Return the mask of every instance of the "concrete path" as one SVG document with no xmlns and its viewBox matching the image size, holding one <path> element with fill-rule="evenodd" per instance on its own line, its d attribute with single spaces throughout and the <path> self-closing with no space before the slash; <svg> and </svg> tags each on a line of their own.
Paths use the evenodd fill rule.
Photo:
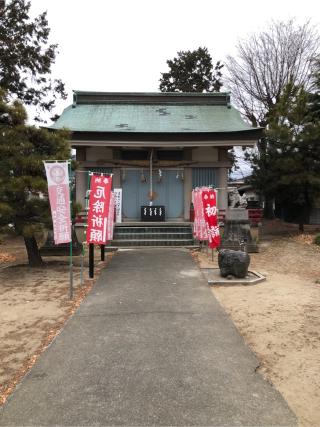
<svg viewBox="0 0 320 427">
<path fill-rule="evenodd" d="M 0 411 L 0 426 L 48 426 L 83 426 L 129 425 L 184 426 L 296 426 L 296 419 L 279 393 L 255 372 L 258 362 L 246 346 L 229 318 L 213 296 L 200 272 L 187 251 L 175 249 L 145 249 L 119 252 L 104 272 L 87 299 Z"/>
</svg>

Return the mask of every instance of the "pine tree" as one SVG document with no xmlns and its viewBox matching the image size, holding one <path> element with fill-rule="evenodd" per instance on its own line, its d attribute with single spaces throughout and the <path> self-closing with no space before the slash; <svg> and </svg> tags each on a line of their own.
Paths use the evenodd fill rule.
<svg viewBox="0 0 320 427">
<path fill-rule="evenodd" d="M 55 104 L 56 99 L 60 97 L 65 99 L 66 95 L 63 83 L 58 79 L 50 79 L 51 68 L 55 61 L 58 45 L 49 43 L 50 30 L 45 12 L 34 19 L 29 18 L 31 1 L 21 0 L 12 0 L 8 2 L 2 1 L 0 5 L 0 87 L 13 99 L 18 99 L 26 105 L 34 105 L 37 109 L 36 119 L 40 120 L 40 113 L 44 111 L 51 111 Z"/>
<path fill-rule="evenodd" d="M 261 142 L 264 146 L 255 162 L 253 169 L 252 183 L 270 198 L 274 198 L 277 203 L 290 213 L 290 219 L 299 223 L 299 229 L 303 232 L 304 225 L 308 220 L 310 211 L 320 194 L 320 121 L 314 119 L 314 113 L 316 102 L 314 95 L 305 91 L 303 87 L 289 83 L 285 88 L 277 104 L 268 115 L 268 126 L 264 137 Z"/>
<path fill-rule="evenodd" d="M 172 60 L 167 61 L 169 72 L 160 74 L 162 74 L 160 81 L 160 91 L 163 92 L 219 92 L 223 82 L 221 81 L 223 65 L 218 61 L 213 69 L 213 67 L 211 55 L 209 54 L 208 49 L 199 47 L 197 50 L 191 51 L 182 51 L 178 52 L 177 57 Z"/>
<path fill-rule="evenodd" d="M 30 266 L 40 266 L 42 262 L 35 237 L 37 232 L 41 231 L 45 225 L 49 226 L 51 222 L 50 213 L 47 197 L 47 183 L 44 170 L 43 160 L 55 159 L 61 160 L 70 158 L 70 149 L 67 140 L 68 135 L 66 131 L 54 132 L 26 125 L 26 111 L 20 102 L 16 101 L 11 104 L 8 103 L 8 99 L 2 90 L 0 96 L 0 228 L 11 226 L 14 232 L 24 238 Z"/>
</svg>

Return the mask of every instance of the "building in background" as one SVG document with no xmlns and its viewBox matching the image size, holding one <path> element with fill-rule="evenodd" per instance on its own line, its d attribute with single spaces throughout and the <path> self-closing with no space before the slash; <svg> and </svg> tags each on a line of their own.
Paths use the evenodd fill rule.
<svg viewBox="0 0 320 427">
<path fill-rule="evenodd" d="M 165 206 L 166 221 L 190 221 L 191 190 L 197 186 L 209 185 L 218 188 L 218 207 L 220 211 L 225 210 L 228 202 L 227 191 L 228 170 L 231 166 L 227 151 L 234 146 L 253 146 L 261 135 L 261 129 L 251 127 L 241 119 L 239 112 L 230 104 L 230 95 L 226 93 L 104 93 L 75 91 L 73 104 L 67 107 L 51 129 L 68 128 L 71 132 L 71 145 L 76 151 L 76 158 L 79 163 L 79 167 L 76 172 L 76 198 L 84 207 L 88 180 L 88 171 L 113 173 L 113 184 L 115 188 L 122 188 L 122 221 L 140 221 L 141 206 L 151 204 Z"/>
</svg>

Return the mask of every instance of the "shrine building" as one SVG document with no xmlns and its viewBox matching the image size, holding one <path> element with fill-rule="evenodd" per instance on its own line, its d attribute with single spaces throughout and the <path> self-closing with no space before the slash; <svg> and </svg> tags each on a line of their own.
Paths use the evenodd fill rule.
<svg viewBox="0 0 320 427">
<path fill-rule="evenodd" d="M 220 211 L 227 208 L 227 189 L 228 169 L 232 166 L 227 153 L 234 146 L 253 147 L 261 135 L 261 129 L 251 127 L 243 121 L 238 111 L 230 104 L 230 93 L 110 93 L 74 91 L 73 104 L 66 108 L 50 129 L 61 129 L 66 128 L 71 131 L 71 145 L 76 151 L 76 158 L 79 166 L 76 172 L 76 198 L 85 208 L 85 200 L 88 183 L 88 171 L 113 174 L 113 188 L 122 188 L 122 222 L 141 222 L 141 206 L 150 205 L 150 198 L 154 206 L 163 206 L 165 210 L 165 220 L 169 222 L 188 222 L 190 218 L 191 194 L 193 188 L 205 185 L 209 185 L 218 189 L 218 207 Z"/>
</svg>

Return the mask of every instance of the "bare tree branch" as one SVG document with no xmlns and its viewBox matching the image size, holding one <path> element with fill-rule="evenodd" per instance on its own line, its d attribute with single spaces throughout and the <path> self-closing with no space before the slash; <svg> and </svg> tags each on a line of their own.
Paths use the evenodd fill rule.
<svg viewBox="0 0 320 427">
<path fill-rule="evenodd" d="M 280 98 L 283 89 L 289 82 L 308 89 L 310 85 L 310 75 L 311 63 L 317 55 L 320 38 L 315 28 L 308 22 L 300 26 L 293 20 L 286 22 L 272 22 L 268 29 L 252 36 L 238 43 L 238 55 L 234 57 L 229 56 L 226 66 L 228 73 L 226 80 L 226 84 L 233 94 L 233 100 L 243 114 L 254 126 L 266 124 L 266 117 Z"/>
</svg>

